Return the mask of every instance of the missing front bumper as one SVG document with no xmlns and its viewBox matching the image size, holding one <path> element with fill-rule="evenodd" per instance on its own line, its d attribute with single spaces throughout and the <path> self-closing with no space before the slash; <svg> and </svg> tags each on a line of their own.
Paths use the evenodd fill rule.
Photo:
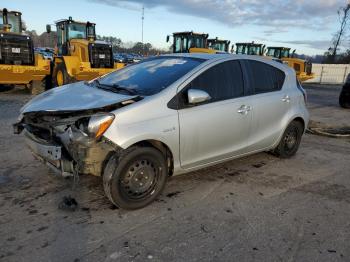
<svg viewBox="0 0 350 262">
<path fill-rule="evenodd" d="M 41 140 L 37 138 L 29 132 L 25 130 L 25 140 L 27 145 L 35 157 L 39 160 L 44 163 L 52 170 L 57 174 L 61 175 L 65 177 L 74 175 L 74 167 L 73 162 L 66 159 L 62 156 L 62 147 L 58 145 L 50 144 L 45 141 Z"/>
</svg>

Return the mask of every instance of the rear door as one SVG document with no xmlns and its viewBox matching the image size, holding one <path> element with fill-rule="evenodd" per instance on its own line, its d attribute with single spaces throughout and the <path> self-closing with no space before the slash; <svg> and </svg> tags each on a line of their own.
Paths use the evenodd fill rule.
<svg viewBox="0 0 350 262">
<path fill-rule="evenodd" d="M 239 60 L 231 60 L 216 65 L 208 69 L 197 77 L 179 93 L 180 101 L 179 115 L 180 135 L 180 158 L 182 167 L 189 168 L 203 165 L 244 153 L 250 128 L 251 114 L 244 106 L 249 106 L 245 96 L 242 71 Z M 187 89 L 199 89 L 205 91 L 211 96 L 211 100 L 207 103 L 195 106 L 186 105 Z"/>
<path fill-rule="evenodd" d="M 246 78 L 247 86 L 249 86 L 250 94 L 250 99 L 252 106 L 252 119 L 251 130 L 248 145 L 248 149 L 250 152 L 264 149 L 274 144 L 285 127 L 283 121 L 290 108 L 290 97 L 287 91 L 287 88 L 283 88 L 286 76 L 284 72 L 276 67 L 266 63 L 254 60 L 249 60 L 247 59 L 242 61 Z"/>
</svg>

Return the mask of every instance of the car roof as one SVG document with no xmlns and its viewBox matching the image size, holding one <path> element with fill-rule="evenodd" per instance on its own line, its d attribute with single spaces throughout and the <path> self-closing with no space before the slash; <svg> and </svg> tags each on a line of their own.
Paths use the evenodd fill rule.
<svg viewBox="0 0 350 262">
<path fill-rule="evenodd" d="M 268 57 L 255 55 L 235 54 L 226 53 L 220 54 L 195 53 L 178 53 L 176 54 L 169 54 L 159 56 L 161 57 L 183 57 L 188 58 L 203 59 L 207 61 L 208 62 L 213 62 L 232 58 L 239 59 L 243 59 L 254 60 L 262 62 L 268 64 L 273 64 L 280 69 L 284 70 L 285 72 L 288 71 L 295 70 L 288 66 L 271 59 L 268 59 Z"/>
<path fill-rule="evenodd" d="M 198 53 L 178 53 L 176 54 L 169 54 L 163 55 L 161 56 L 178 57 L 184 57 L 208 60 L 214 61 L 219 60 L 232 58 L 241 59 L 249 59 L 253 58 L 253 59 L 262 61 L 266 61 L 266 58 L 262 57 L 263 56 L 251 55 L 243 55 L 239 54 L 223 53 L 216 54 Z"/>
</svg>

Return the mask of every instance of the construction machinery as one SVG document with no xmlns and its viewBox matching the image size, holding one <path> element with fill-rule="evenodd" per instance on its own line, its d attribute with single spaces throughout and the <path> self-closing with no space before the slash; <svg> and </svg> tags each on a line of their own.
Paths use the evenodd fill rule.
<svg viewBox="0 0 350 262">
<path fill-rule="evenodd" d="M 34 47 L 32 38 L 28 35 L 23 33 L 25 29 L 21 19 L 21 13 L 16 11 L 9 11 L 3 8 L 0 12 L 0 91 L 8 90 L 16 85 L 23 85 L 29 88 L 32 94 L 35 94 L 44 91 L 46 78 L 50 73 L 50 61 L 43 58 L 43 55 L 34 53 Z"/>
<path fill-rule="evenodd" d="M 218 51 L 213 49 L 209 49 L 208 46 L 208 34 L 189 32 L 181 32 L 173 33 L 173 43 L 172 47 L 173 49 L 173 53 L 208 53 L 213 54 L 218 53 Z M 170 38 L 169 34 L 167 37 L 167 42 L 169 42 Z"/>
<path fill-rule="evenodd" d="M 312 63 L 308 61 L 294 57 L 295 51 L 295 50 L 291 52 L 291 49 L 286 47 L 269 47 L 268 46 L 266 56 L 271 57 L 279 59 L 284 63 L 291 67 L 296 71 L 297 77 L 301 83 L 302 82 L 314 78 L 314 74 L 312 72 Z"/>
<path fill-rule="evenodd" d="M 117 70 L 125 66 L 125 64 L 123 63 L 114 62 L 113 54 L 111 45 L 102 41 L 96 40 L 95 24 L 90 22 L 78 22 L 69 17 L 69 19 L 60 20 L 56 22 L 57 38 L 57 45 L 52 64 L 52 82 L 54 87 L 60 86 L 78 81 L 90 80 L 108 73 L 112 71 Z M 51 31 L 51 26 L 47 25 L 46 30 L 49 34 Z"/>
<path fill-rule="evenodd" d="M 227 53 L 229 52 L 230 45 L 230 41 L 228 40 L 221 40 L 216 37 L 216 38 L 207 40 L 209 50 L 210 49 L 212 49 L 220 52 Z"/>
<path fill-rule="evenodd" d="M 248 42 L 246 43 L 236 43 L 236 54 L 257 55 L 262 56 L 263 56 L 265 52 L 265 45 L 252 42 Z"/>
</svg>

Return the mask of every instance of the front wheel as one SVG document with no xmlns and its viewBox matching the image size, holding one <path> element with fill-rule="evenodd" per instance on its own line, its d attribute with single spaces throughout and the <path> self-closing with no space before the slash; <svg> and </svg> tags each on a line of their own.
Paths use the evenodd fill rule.
<svg viewBox="0 0 350 262">
<path fill-rule="evenodd" d="M 144 207 L 154 201 L 162 192 L 166 183 L 168 175 L 165 158 L 159 150 L 149 147 L 133 147 L 120 154 L 116 154 L 110 158 L 105 168 L 103 175 L 103 183 L 105 194 L 113 204 L 121 208 L 128 209 L 136 209 Z"/>
<path fill-rule="evenodd" d="M 274 149 L 273 153 L 279 157 L 284 158 L 289 158 L 295 155 L 299 147 L 303 133 L 303 126 L 300 122 L 296 121 L 294 121 L 289 124 L 284 133 L 278 146 Z"/>
</svg>

